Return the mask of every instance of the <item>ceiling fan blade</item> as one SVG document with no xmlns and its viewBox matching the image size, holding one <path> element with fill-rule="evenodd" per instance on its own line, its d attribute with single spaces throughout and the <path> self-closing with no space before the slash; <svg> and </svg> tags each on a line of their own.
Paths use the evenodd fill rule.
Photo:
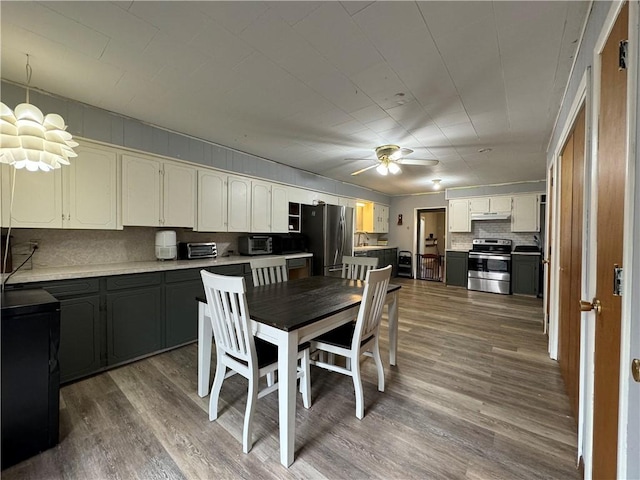
<svg viewBox="0 0 640 480">
<path fill-rule="evenodd" d="M 405 156 L 410 154 L 413 153 L 413 150 L 408 148 L 401 148 L 401 152 L 402 156 Z"/>
<path fill-rule="evenodd" d="M 366 171 L 377 167 L 379 165 L 375 164 L 374 164 L 360 170 L 356 171 L 350 174 L 353 176 L 357 175 Z"/>
<path fill-rule="evenodd" d="M 373 158 L 346 158 L 343 160 L 350 161 L 379 161 L 377 160 L 379 159 L 371 157 Z"/>
<path fill-rule="evenodd" d="M 434 166 L 438 164 L 439 162 L 438 160 L 416 159 L 408 159 L 404 158 L 400 160 L 397 162 L 403 165 L 411 165 L 430 166 Z"/>
</svg>

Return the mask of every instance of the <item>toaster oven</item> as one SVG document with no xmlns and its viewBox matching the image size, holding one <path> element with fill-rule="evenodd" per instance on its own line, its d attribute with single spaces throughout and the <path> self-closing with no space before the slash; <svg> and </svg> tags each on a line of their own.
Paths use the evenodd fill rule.
<svg viewBox="0 0 640 480">
<path fill-rule="evenodd" d="M 217 248 L 216 243 L 212 242 L 201 243 L 185 242 L 179 242 L 178 247 L 178 255 L 179 259 L 192 259 L 215 258 L 217 257 Z"/>
</svg>

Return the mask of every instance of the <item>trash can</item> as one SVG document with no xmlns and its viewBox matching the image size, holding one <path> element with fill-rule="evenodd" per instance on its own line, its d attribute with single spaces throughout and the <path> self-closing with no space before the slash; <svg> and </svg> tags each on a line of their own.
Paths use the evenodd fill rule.
<svg viewBox="0 0 640 480">
<path fill-rule="evenodd" d="M 398 262 L 397 277 L 404 277 L 413 278 L 412 269 L 412 255 L 410 251 L 399 251 L 398 256 Z"/>
</svg>

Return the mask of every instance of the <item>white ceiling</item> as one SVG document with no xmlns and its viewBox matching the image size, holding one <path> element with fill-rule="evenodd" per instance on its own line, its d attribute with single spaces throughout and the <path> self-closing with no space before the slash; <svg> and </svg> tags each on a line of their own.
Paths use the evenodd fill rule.
<svg viewBox="0 0 640 480">
<path fill-rule="evenodd" d="M 441 178 L 444 188 L 544 179 L 545 175 L 545 152 L 590 2 L 571 1 L 457 2 L 187 2 L 183 1 L 71 2 L 15 2 L 1 1 L 1 78 L 25 84 L 26 53 L 31 57 L 33 87 L 335 179 L 367 187 L 391 195 L 431 191 L 433 178 Z M 375 159 L 373 148 L 390 142 L 415 150 L 409 158 L 439 159 L 436 167 L 404 166 L 402 175 L 382 177 L 373 169 L 354 177 L 349 174 L 370 164 L 373 160 L 344 160 L 348 158 Z"/>
</svg>

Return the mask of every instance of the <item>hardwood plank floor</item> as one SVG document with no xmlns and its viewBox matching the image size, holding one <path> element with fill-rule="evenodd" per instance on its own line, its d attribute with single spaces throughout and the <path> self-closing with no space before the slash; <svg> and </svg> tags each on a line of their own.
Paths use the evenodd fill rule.
<svg viewBox="0 0 640 480">
<path fill-rule="evenodd" d="M 247 382 L 237 375 L 226 380 L 221 393 L 219 420 L 208 422 L 208 398 L 197 397 L 196 361 L 197 347 L 193 344 L 62 387 L 59 446 L 2 472 L 2 479 L 151 479 L 304 478 L 317 479 L 370 478 L 393 479 L 578 479 L 575 424 L 557 363 L 547 357 L 547 338 L 542 332 L 542 301 L 534 298 L 486 294 L 424 281 L 396 278 L 394 282 L 401 283 L 398 367 L 385 366 L 386 392 L 377 392 L 375 365 L 370 358 L 363 363 L 365 418 L 360 421 L 355 418 L 355 400 L 351 378 L 312 367 L 312 408 L 305 410 L 299 397 L 296 418 L 296 460 L 288 470 L 279 464 L 277 393 L 259 400 L 254 418 L 254 445 L 250 454 L 242 454 L 241 440 Z M 383 358 L 388 362 L 387 325 L 382 327 Z"/>
</svg>

